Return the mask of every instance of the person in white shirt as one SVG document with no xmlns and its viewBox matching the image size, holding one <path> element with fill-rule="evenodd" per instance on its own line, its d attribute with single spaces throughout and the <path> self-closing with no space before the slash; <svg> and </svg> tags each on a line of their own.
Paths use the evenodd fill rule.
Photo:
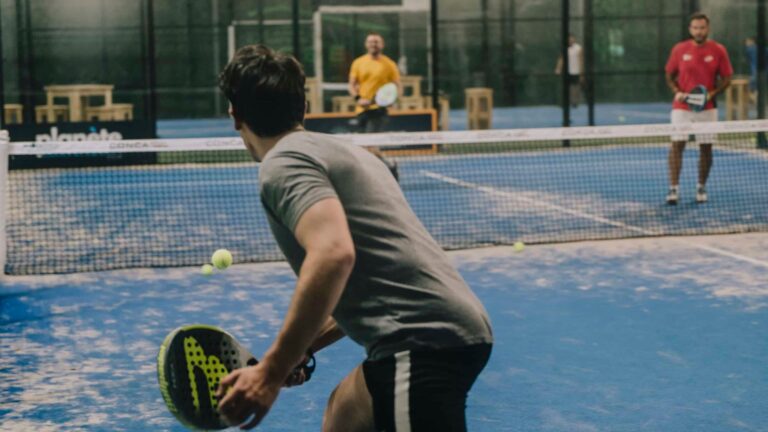
<svg viewBox="0 0 768 432">
<path fill-rule="evenodd" d="M 581 45 L 577 43 L 575 36 L 571 34 L 569 36 L 568 59 L 568 79 L 570 91 L 570 103 L 575 109 L 579 105 L 581 97 L 581 90 L 584 83 L 584 67 L 583 50 Z M 555 70 L 556 75 L 562 74 L 563 64 L 562 54 L 558 60 Z"/>
</svg>

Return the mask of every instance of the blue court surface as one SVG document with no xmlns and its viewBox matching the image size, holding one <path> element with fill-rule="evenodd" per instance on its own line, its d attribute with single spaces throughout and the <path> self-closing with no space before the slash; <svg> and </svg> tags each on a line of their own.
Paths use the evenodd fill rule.
<svg viewBox="0 0 768 432">
<path fill-rule="evenodd" d="M 468 401 L 468 424 L 475 431 L 768 431 L 768 234 L 744 234 L 701 237 L 671 237 L 530 246 L 520 253 L 501 247 L 452 252 L 450 257 L 488 309 L 497 339 L 491 361 L 475 386 Z M 168 269 L 136 269 L 57 276 L 23 276 L 4 279 L 0 293 L 0 395 L 0 429 L 11 431 L 97 430 L 110 431 L 184 430 L 165 409 L 156 381 L 155 358 L 164 335 L 178 325 L 198 322 L 215 324 L 230 330 L 257 353 L 263 352 L 278 329 L 296 280 L 285 263 L 238 265 L 208 278 L 199 274 L 197 266 Z M 279 431 L 319 430 L 324 404 L 335 384 L 364 357 L 362 349 L 345 340 L 318 354 L 318 372 L 306 386 L 284 390 L 260 430 Z"/>
</svg>

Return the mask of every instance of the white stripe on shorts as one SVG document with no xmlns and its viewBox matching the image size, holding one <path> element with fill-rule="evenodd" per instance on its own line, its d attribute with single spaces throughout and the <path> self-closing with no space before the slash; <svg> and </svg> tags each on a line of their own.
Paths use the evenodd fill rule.
<svg viewBox="0 0 768 432">
<path fill-rule="evenodd" d="M 396 364 L 395 373 L 394 406 L 395 426 L 397 432 L 410 432 L 411 430 L 409 407 L 409 393 L 411 369 L 410 355 L 410 351 L 404 351 L 395 354 Z"/>
</svg>

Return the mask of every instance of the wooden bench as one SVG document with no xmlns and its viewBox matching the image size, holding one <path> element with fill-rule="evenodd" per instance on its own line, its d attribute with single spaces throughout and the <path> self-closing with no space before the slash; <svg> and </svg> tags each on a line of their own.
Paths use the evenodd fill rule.
<svg viewBox="0 0 768 432">
<path fill-rule="evenodd" d="M 103 98 L 104 102 L 104 106 L 112 106 L 112 100 L 114 85 L 96 84 L 75 84 L 73 85 L 51 85 L 45 86 L 47 105 L 52 107 L 57 99 L 67 99 L 68 103 L 68 120 L 74 122 L 79 122 L 84 120 L 84 116 L 86 109 L 90 104 L 91 97 Z"/>
<path fill-rule="evenodd" d="M 402 93 L 403 97 L 422 97 L 421 86 L 422 76 L 410 75 L 401 76 L 401 81 Z"/>
<path fill-rule="evenodd" d="M 465 103 L 467 114 L 469 130 L 484 129 L 492 129 L 493 103 L 493 90 L 490 88 L 465 88 Z"/>
<path fill-rule="evenodd" d="M 65 122 L 69 121 L 69 110 L 67 105 L 39 105 L 35 107 L 35 120 L 37 124 L 46 123 L 50 123 Z"/>
<path fill-rule="evenodd" d="M 133 120 L 133 104 L 111 104 L 113 105 L 97 106 L 90 106 L 86 107 L 86 120 L 93 121 L 129 121 Z"/>
<path fill-rule="evenodd" d="M 4 104 L 4 111 L 3 124 L 19 124 L 23 123 L 23 106 L 20 104 Z"/>
<path fill-rule="evenodd" d="M 396 103 L 396 108 L 400 110 L 418 110 L 425 109 L 428 105 L 425 104 L 425 97 L 421 96 L 402 96 Z"/>
<path fill-rule="evenodd" d="M 731 85 L 725 90 L 726 102 L 726 120 L 748 120 L 749 94 L 749 79 L 741 77 L 734 77 L 731 82 Z"/>
<path fill-rule="evenodd" d="M 450 102 L 448 96 L 442 96 L 439 98 L 440 112 L 440 122 L 441 130 L 446 130 L 444 131 L 450 130 Z"/>
<path fill-rule="evenodd" d="M 355 100 L 352 96 L 335 96 L 331 98 L 332 102 L 332 111 L 335 113 L 341 113 L 354 112 L 357 104 Z"/>
<path fill-rule="evenodd" d="M 305 92 L 306 100 L 308 104 L 308 113 L 323 113 L 323 106 L 322 99 L 320 93 L 320 88 L 318 82 L 316 78 L 307 78 L 305 85 Z"/>
</svg>

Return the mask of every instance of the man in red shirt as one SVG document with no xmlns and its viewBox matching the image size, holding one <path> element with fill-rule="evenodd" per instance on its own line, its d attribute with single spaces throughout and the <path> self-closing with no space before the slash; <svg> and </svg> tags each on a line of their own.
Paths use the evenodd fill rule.
<svg viewBox="0 0 768 432">
<path fill-rule="evenodd" d="M 667 84 L 675 95 L 671 115 L 672 124 L 703 122 L 715 122 L 718 118 L 715 102 L 715 96 L 727 88 L 730 84 L 733 71 L 727 51 L 723 45 L 708 39 L 709 27 L 709 19 L 704 13 L 694 13 L 689 20 L 689 31 L 692 38 L 678 43 L 673 48 L 665 68 Z M 672 137 L 672 144 L 669 154 L 669 171 L 670 189 L 666 199 L 667 204 L 676 205 L 679 197 L 679 179 L 682 166 L 683 152 L 688 139 L 688 135 L 677 135 Z M 700 146 L 698 183 L 696 193 L 696 203 L 702 203 L 708 201 L 705 186 L 712 163 L 712 146 L 716 137 L 711 135 L 699 134 L 696 138 Z M 692 111 L 685 101 L 686 95 L 700 84 L 707 88 L 707 102 L 703 110 L 699 112 Z"/>
</svg>

